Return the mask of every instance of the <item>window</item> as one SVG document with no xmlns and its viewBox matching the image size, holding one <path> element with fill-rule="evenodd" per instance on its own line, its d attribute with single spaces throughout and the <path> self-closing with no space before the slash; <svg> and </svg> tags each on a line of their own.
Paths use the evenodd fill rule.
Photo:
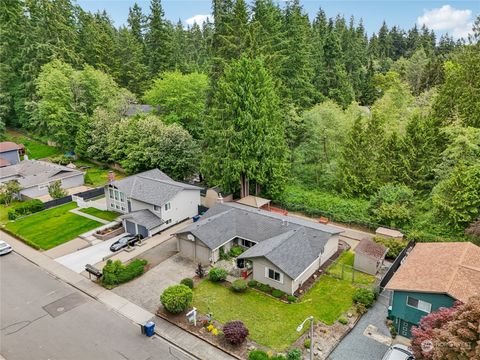
<svg viewBox="0 0 480 360">
<path fill-rule="evenodd" d="M 253 242 L 248 240 L 243 239 L 239 239 L 239 244 L 244 247 L 249 248 L 255 245 L 256 243 Z"/>
<path fill-rule="evenodd" d="M 415 308 L 424 312 L 429 313 L 431 312 L 431 304 L 427 302 L 408 296 L 407 299 L 407 305 L 411 307 Z"/>
<path fill-rule="evenodd" d="M 109 191 L 109 197 L 112 198 L 113 198 L 114 194 L 113 196 L 113 189 L 110 188 Z"/>
<path fill-rule="evenodd" d="M 269 268 L 266 268 L 266 277 L 278 282 L 283 283 L 283 276 L 281 273 Z"/>
<path fill-rule="evenodd" d="M 125 202 L 125 194 L 122 192 L 120 192 L 120 200 L 121 202 Z"/>
<path fill-rule="evenodd" d="M 165 211 L 167 211 L 171 210 L 171 203 L 169 202 L 165 204 Z"/>
<path fill-rule="evenodd" d="M 165 224 L 169 224 L 173 221 L 171 219 L 167 219 L 169 220 L 166 220 Z"/>
<path fill-rule="evenodd" d="M 161 211 L 161 207 L 156 205 L 154 205 L 153 209 L 155 210 L 153 211 L 160 212 Z"/>
</svg>

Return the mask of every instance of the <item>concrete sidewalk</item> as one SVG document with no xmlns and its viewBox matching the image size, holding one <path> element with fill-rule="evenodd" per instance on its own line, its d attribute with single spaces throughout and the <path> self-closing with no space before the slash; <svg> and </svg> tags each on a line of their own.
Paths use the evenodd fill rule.
<svg viewBox="0 0 480 360">
<path fill-rule="evenodd" d="M 108 290 L 58 263 L 43 253 L 35 250 L 27 245 L 6 233 L 0 230 L 0 239 L 9 243 L 15 252 L 37 265 L 59 279 L 69 284 L 95 299 L 134 322 L 138 324 L 143 324 L 149 320 L 153 320 L 157 323 L 156 333 L 164 339 L 194 355 L 199 359 L 206 360 L 213 359 L 224 360 L 230 360 L 234 358 L 206 342 L 187 332 L 180 328 L 170 324 L 124 298 Z"/>
<path fill-rule="evenodd" d="M 76 208 L 69 211 L 77 215 L 82 216 L 91 220 L 93 220 L 99 222 L 103 224 L 108 224 L 111 222 L 89 214 L 80 211 L 80 208 Z"/>
</svg>

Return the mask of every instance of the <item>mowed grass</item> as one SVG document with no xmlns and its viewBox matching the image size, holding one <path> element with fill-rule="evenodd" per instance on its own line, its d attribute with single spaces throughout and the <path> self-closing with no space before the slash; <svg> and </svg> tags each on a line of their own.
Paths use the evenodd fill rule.
<svg viewBox="0 0 480 360">
<path fill-rule="evenodd" d="M 0 204 L 0 225 L 2 225 L 8 222 L 9 221 L 8 216 L 8 210 L 14 206 L 15 205 L 19 203 L 19 201 L 13 201 L 12 203 L 8 205 L 8 206 L 4 204 Z"/>
<path fill-rule="evenodd" d="M 249 330 L 251 339 L 276 351 L 282 351 L 289 347 L 300 335 L 296 330 L 297 326 L 308 316 L 313 315 L 316 321 L 320 320 L 328 325 L 332 324 L 353 305 L 352 296 L 356 287 L 350 282 L 323 275 L 314 286 L 298 303 L 286 304 L 249 288 L 244 294 L 235 293 L 222 285 L 205 280 L 200 283 L 194 290 L 194 296 L 193 305 L 203 314 L 212 312 L 214 318 L 224 324 L 231 320 L 242 320 Z"/>
<path fill-rule="evenodd" d="M 50 146 L 37 140 L 33 139 L 13 130 L 6 130 L 6 140 L 18 143 L 25 145 L 26 149 L 26 153 L 30 159 L 40 159 L 54 156 L 62 154 L 61 150 L 55 147 Z"/>
<path fill-rule="evenodd" d="M 117 213 L 112 211 L 104 211 L 91 207 L 87 208 L 80 209 L 81 212 L 100 218 L 104 220 L 111 221 L 115 220 L 120 214 Z"/>
<path fill-rule="evenodd" d="M 61 244 L 69 241 L 81 234 L 102 225 L 101 223 L 86 218 L 68 211 L 77 207 L 76 203 L 72 202 L 67 204 L 33 214 L 12 222 L 7 223 L 5 228 L 10 232 L 15 234 L 33 247 L 47 250 Z"/>
<path fill-rule="evenodd" d="M 355 283 L 365 285 L 371 285 L 375 282 L 375 277 L 371 275 L 358 271 L 353 271 L 353 267 L 355 255 L 353 251 L 344 251 L 341 255 L 336 261 L 336 263 L 328 268 L 328 273 L 329 273 L 338 277 L 342 277 L 342 268 L 343 267 L 343 276 L 343 280 L 348 281 L 352 281 L 352 275 Z M 344 268 L 343 263 L 345 266 Z"/>
<path fill-rule="evenodd" d="M 74 161 L 75 165 L 79 168 L 83 166 L 88 167 L 85 171 L 85 184 L 93 187 L 97 187 L 102 186 L 108 183 L 108 174 L 111 169 L 107 168 L 102 168 L 95 164 L 88 161 L 82 160 Z M 115 179 L 120 179 L 124 177 L 124 175 L 114 170 L 115 175 Z"/>
</svg>

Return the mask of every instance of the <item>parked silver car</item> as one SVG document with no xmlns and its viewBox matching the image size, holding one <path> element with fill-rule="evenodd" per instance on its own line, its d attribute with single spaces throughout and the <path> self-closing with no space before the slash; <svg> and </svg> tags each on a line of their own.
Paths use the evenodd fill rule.
<svg viewBox="0 0 480 360">
<path fill-rule="evenodd" d="M 12 248 L 11 245 L 10 245 L 4 241 L 1 241 L 0 239 L 0 255 L 4 255 L 9 253 L 12 252 Z"/>
<path fill-rule="evenodd" d="M 407 346 L 399 344 L 398 344 L 391 346 L 387 351 L 383 357 L 382 360 L 413 360 L 415 359 L 413 355 Z"/>
</svg>

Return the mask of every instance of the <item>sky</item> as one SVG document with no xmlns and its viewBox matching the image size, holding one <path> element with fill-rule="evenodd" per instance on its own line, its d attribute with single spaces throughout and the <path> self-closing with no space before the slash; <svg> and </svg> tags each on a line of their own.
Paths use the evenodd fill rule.
<svg viewBox="0 0 480 360">
<path fill-rule="evenodd" d="M 435 31 L 438 36 L 447 33 L 455 38 L 466 37 L 471 30 L 474 19 L 480 12 L 480 0 L 463 1 L 409 0 L 371 0 L 367 1 L 353 0 L 330 0 L 326 1 L 312 0 L 301 0 L 304 9 L 309 15 L 312 20 L 321 5 L 329 18 L 342 13 L 347 19 L 352 15 L 357 19 L 362 18 L 368 35 L 378 31 L 384 19 L 389 27 L 397 25 L 404 29 L 409 29 L 416 24 L 420 26 L 425 24 Z M 162 5 L 167 19 L 176 22 L 180 19 L 186 27 L 197 20 L 201 23 L 205 18 L 211 14 L 211 0 L 162 0 Z M 136 2 L 140 5 L 145 15 L 149 13 L 150 0 L 77 0 L 77 4 L 86 10 L 94 12 L 105 9 L 110 16 L 116 26 L 125 25 L 129 9 Z M 277 0 L 283 7 L 286 2 L 285 0 Z"/>
</svg>

